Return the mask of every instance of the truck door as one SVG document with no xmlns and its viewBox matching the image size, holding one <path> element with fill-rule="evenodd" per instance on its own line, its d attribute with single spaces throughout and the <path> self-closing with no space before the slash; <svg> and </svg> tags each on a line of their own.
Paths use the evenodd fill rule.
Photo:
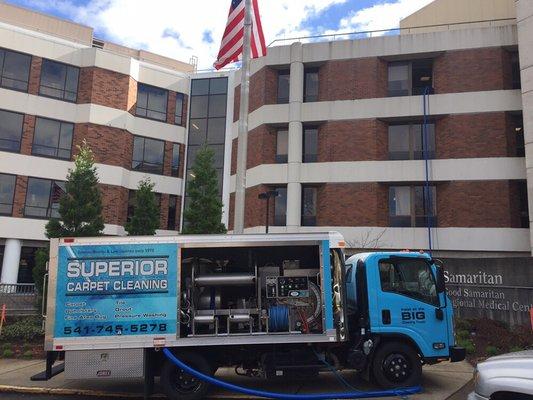
<svg viewBox="0 0 533 400">
<path fill-rule="evenodd" d="M 415 341 L 425 357 L 447 356 L 449 351 L 448 346 L 448 333 L 447 322 L 441 307 L 441 296 L 437 293 L 435 275 L 429 259 L 419 258 L 394 257 L 379 260 L 374 277 L 376 281 L 376 300 L 377 315 L 374 316 L 373 321 L 377 320 L 377 330 L 383 333 L 396 333 L 408 336 Z"/>
</svg>

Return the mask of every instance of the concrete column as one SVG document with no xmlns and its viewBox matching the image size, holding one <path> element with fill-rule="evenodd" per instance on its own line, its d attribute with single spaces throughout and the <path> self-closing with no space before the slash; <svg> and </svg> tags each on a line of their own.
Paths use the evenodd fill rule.
<svg viewBox="0 0 533 400">
<path fill-rule="evenodd" d="M 518 44 L 520 61 L 521 75 L 523 113 L 525 148 L 527 177 L 528 199 L 530 226 L 530 239 L 532 254 L 533 252 L 533 39 L 533 1 L 529 0 L 520 0 L 516 2 L 518 34 Z"/>
<path fill-rule="evenodd" d="M 288 164 L 287 207 L 287 232 L 297 232 L 301 222 L 301 196 L 300 169 L 302 161 L 303 127 L 301 113 L 303 100 L 304 80 L 304 71 L 302 43 L 293 43 L 291 47 L 290 80 L 289 115 L 288 146 Z"/>
<path fill-rule="evenodd" d="M 0 283 L 13 284 L 17 283 L 19 269 L 22 241 L 17 239 L 6 239 L 4 255 L 2 267 L 2 273 L 0 279 Z"/>
</svg>

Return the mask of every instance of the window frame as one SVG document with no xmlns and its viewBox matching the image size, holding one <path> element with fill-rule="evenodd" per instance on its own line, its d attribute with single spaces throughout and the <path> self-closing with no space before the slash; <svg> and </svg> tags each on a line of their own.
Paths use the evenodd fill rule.
<svg viewBox="0 0 533 400">
<path fill-rule="evenodd" d="M 42 60 L 39 78 L 39 86 L 38 95 L 44 97 L 54 99 L 71 103 L 77 103 L 81 77 L 81 68 L 77 66 L 61 62 L 54 60 L 43 58 Z M 46 86 L 45 87 L 56 90 L 61 90 L 64 96 L 60 97 L 54 96 L 47 94 L 42 93 L 41 89 L 44 85 L 42 83 L 43 70 L 45 65 L 45 61 L 61 65 L 66 67 L 67 71 L 65 74 L 65 80 L 63 84 L 63 89 L 57 89 L 52 87 Z M 66 85 L 67 78 L 68 72 L 68 68 L 78 69 L 78 76 L 75 96 L 74 100 L 65 99 Z"/>
<path fill-rule="evenodd" d="M 172 147 L 171 168 L 171 176 L 174 177 L 179 177 L 180 168 L 181 156 L 181 144 L 179 143 L 172 143 Z M 178 156 L 177 164 L 178 165 L 174 166 L 174 151 L 177 146 L 177 158 Z"/>
<path fill-rule="evenodd" d="M 277 83 L 276 104 L 289 104 L 290 100 L 290 68 L 285 68 L 277 71 Z M 280 96 L 280 81 L 281 83 L 280 77 L 282 76 L 288 76 L 288 93 L 287 98 L 283 97 L 282 99 Z"/>
<path fill-rule="evenodd" d="M 166 123 L 168 119 L 168 110 L 169 94 L 169 90 L 167 89 L 148 84 L 141 82 L 137 82 L 137 94 L 135 106 L 135 117 L 144 118 L 150 120 L 159 122 Z M 165 105 L 164 110 L 165 118 L 163 119 L 154 118 L 147 115 L 145 116 L 138 114 L 139 105 L 138 104 L 139 88 L 140 86 L 152 88 L 164 91 L 166 95 Z M 141 109 L 145 109 L 148 115 L 148 111 L 159 113 L 163 113 L 162 112 L 148 108 L 149 100 L 149 93 L 147 93 L 147 104 L 146 108 L 141 107 Z"/>
<path fill-rule="evenodd" d="M 164 175 L 165 155 L 165 140 L 156 139 L 137 135 L 133 135 L 133 140 L 131 164 L 131 171 L 143 172 L 144 173 L 158 175 Z M 145 165 L 145 144 L 146 140 L 152 140 L 158 142 L 163 142 L 163 148 L 161 166 L 161 172 L 146 171 L 141 169 L 135 169 L 132 164 L 137 161 L 134 159 L 135 151 L 135 139 L 143 139 L 143 161 L 138 161 L 141 165 Z"/>
<path fill-rule="evenodd" d="M 302 185 L 301 190 L 301 219 L 300 226 L 317 226 L 318 202 L 318 187 L 314 185 Z M 314 192 L 314 215 L 310 216 L 304 216 L 305 194 L 305 189 L 312 189 Z"/>
<path fill-rule="evenodd" d="M 303 101 L 304 103 L 313 102 L 318 102 L 319 100 L 319 91 L 320 87 L 319 72 L 320 68 L 318 67 L 309 67 L 304 69 L 304 86 Z M 307 90 L 308 74 L 316 74 L 317 76 L 317 91 L 316 95 L 309 95 L 307 94 Z"/>
<path fill-rule="evenodd" d="M 0 111 L 6 112 L 19 115 L 20 116 L 22 116 L 22 122 L 20 132 L 20 137 L 18 150 L 14 150 L 2 149 L 0 147 L 0 151 L 3 151 L 12 153 L 16 153 L 20 154 L 21 150 L 22 136 L 23 138 L 24 130 L 25 114 L 23 113 L 16 112 L 9 110 L 4 109 L 0 109 Z M 4 139 L 0 138 L 0 140 L 7 140 L 9 139 Z"/>
<path fill-rule="evenodd" d="M 273 212 L 273 221 L 272 226 L 286 226 L 287 224 L 287 194 L 288 196 L 287 190 L 287 186 L 276 186 L 269 189 L 270 190 L 274 190 L 279 193 L 280 193 L 280 189 L 285 190 L 285 209 L 284 222 L 282 223 L 276 219 L 277 215 L 276 214 L 276 208 L 277 210 L 276 204 L 278 199 L 282 197 L 278 195 L 274 197 Z"/>
<path fill-rule="evenodd" d="M 0 215 L 3 216 L 13 216 L 14 199 L 16 191 L 18 176 L 14 174 L 5 173 L 1 172 L 0 175 L 1 176 L 3 175 L 12 177 L 16 178 L 14 180 L 12 193 L 11 196 L 11 202 L 10 207 L 11 205 L 11 210 L 9 213 L 5 213 L 1 211 L 0 210 Z M 9 205 L 9 203 L 2 203 L 0 200 L 0 205 Z"/>
<path fill-rule="evenodd" d="M 176 103 L 174 115 L 174 124 L 176 125 L 185 127 L 186 123 L 185 124 L 186 119 L 184 115 L 185 98 L 185 94 L 180 92 L 176 92 Z M 177 104 L 178 106 L 178 98 L 181 98 L 181 107 L 179 119 L 179 123 L 178 120 L 178 115 L 177 113 L 178 109 Z"/>
<path fill-rule="evenodd" d="M 0 51 L 4 51 L 4 58 L 1 66 L 0 67 L 0 87 L 8 90 L 12 90 L 20 92 L 27 93 L 29 92 L 29 86 L 31 74 L 31 68 L 33 61 L 33 55 L 30 54 L 1 47 L 0 46 Z M 25 90 L 2 85 L 3 74 L 4 70 L 5 58 L 5 53 L 8 52 L 14 53 L 30 57 L 30 61 L 28 71 L 27 86 Z"/>
<path fill-rule="evenodd" d="M 423 258 L 407 257 L 398 257 L 396 258 L 386 258 L 378 260 L 378 269 L 380 288 L 382 292 L 394 294 L 406 297 L 436 307 L 440 307 L 440 297 L 436 289 L 436 278 L 432 267 L 428 260 Z M 402 276 L 401 271 L 398 266 L 398 262 L 408 262 L 406 261 L 417 262 L 422 262 L 426 267 L 432 282 L 435 289 L 434 301 L 429 301 L 392 289 L 385 289 L 383 286 L 383 282 L 381 272 L 381 265 L 388 264 L 392 265 L 395 271 L 394 272 L 400 275 L 401 280 L 405 282 L 405 278 Z"/>
<path fill-rule="evenodd" d="M 61 160 L 70 161 L 72 158 L 72 146 L 74 141 L 75 127 L 75 123 L 55 119 L 36 116 L 34 128 L 33 132 L 32 147 L 31 152 L 32 156 L 36 156 L 41 157 Z M 72 136 L 70 142 L 69 157 L 67 158 L 57 156 L 53 156 L 44 154 L 36 153 L 34 149 L 35 144 L 35 140 L 37 132 L 37 120 L 39 119 L 53 121 L 59 123 L 59 137 L 58 146 L 59 147 L 55 148 L 56 152 L 60 150 L 59 146 L 59 142 L 61 141 L 61 129 L 63 124 L 67 124 L 72 125 Z M 47 148 L 51 148 L 53 147 L 36 144 L 39 146 Z M 65 150 L 67 149 L 60 149 Z"/>
<path fill-rule="evenodd" d="M 390 66 L 399 65 L 408 65 L 408 77 L 407 75 L 408 93 L 406 94 L 391 94 L 390 83 L 389 75 L 387 77 L 387 97 L 393 97 L 412 96 L 423 95 L 423 93 L 414 93 L 413 78 L 413 63 L 421 61 L 431 61 L 431 79 L 430 94 L 434 93 L 434 58 L 419 58 L 421 59 L 408 60 L 404 60 L 392 61 L 388 62 L 387 70 L 388 74 Z"/>
<path fill-rule="evenodd" d="M 319 126 L 304 126 L 302 134 L 302 163 L 313 163 L 318 162 L 319 130 Z M 307 131 L 312 131 L 316 131 L 316 153 L 307 154 L 305 150 L 306 146 Z"/>
<path fill-rule="evenodd" d="M 419 126 L 423 136 L 423 122 L 412 121 L 414 122 L 398 123 L 393 123 L 389 124 L 387 133 L 388 137 L 388 159 L 395 161 L 423 160 L 425 159 L 423 155 L 424 151 L 422 142 L 422 148 L 419 150 L 415 149 L 415 134 L 417 133 L 415 127 Z M 408 130 L 408 158 L 404 158 L 392 157 L 396 153 L 400 153 L 399 151 L 393 152 L 391 150 L 391 127 L 396 127 L 399 126 L 406 126 Z M 428 155 L 428 159 L 436 159 L 436 125 L 434 121 L 428 121 L 428 138 L 434 149 L 427 149 Z M 422 155 L 419 159 L 415 153 L 418 152 Z"/>
<path fill-rule="evenodd" d="M 438 226 L 437 211 L 437 194 L 436 185 L 429 185 L 431 201 L 431 205 L 433 209 L 431 214 L 419 215 L 416 214 L 416 189 L 421 187 L 425 193 L 425 185 L 393 185 L 389 186 L 388 204 L 389 212 L 389 227 L 409 227 L 413 228 L 422 227 L 427 227 L 427 222 L 429 218 L 431 228 L 435 228 Z M 391 204 L 391 190 L 397 188 L 401 188 L 405 187 L 409 188 L 410 213 L 409 216 L 406 215 L 392 215 Z M 394 219 L 401 221 L 400 217 L 405 219 L 409 217 L 410 223 L 409 225 L 402 224 L 397 222 L 393 223 Z M 417 218 L 424 218 L 425 223 L 421 225 L 417 224 Z M 426 200 L 424 196 L 424 201 L 423 208 L 426 209 Z"/>
<path fill-rule="evenodd" d="M 169 201 L 167 217 L 167 230 L 178 231 L 179 219 L 178 221 L 177 215 L 179 204 L 178 197 L 179 196 L 170 194 L 169 197 Z M 171 199 L 175 199 L 176 202 L 174 208 L 175 208 L 173 217 L 174 219 L 174 225 L 172 226 L 170 225 L 171 205 Z"/>
<path fill-rule="evenodd" d="M 280 128 L 275 131 L 276 135 L 276 142 L 275 163 L 277 164 L 287 164 L 288 162 L 288 147 L 289 133 L 288 128 Z M 282 154 L 278 153 L 278 147 L 280 136 L 283 132 L 286 132 L 287 142 L 287 150 L 285 154 Z"/>
<path fill-rule="evenodd" d="M 28 178 L 27 184 L 24 203 L 23 212 L 24 217 L 28 218 L 37 219 L 43 219 L 48 220 L 54 218 L 58 218 L 52 216 L 52 202 L 51 204 L 52 197 L 53 185 L 55 182 L 59 183 L 64 183 L 66 186 L 66 181 L 51 179 L 35 177 L 32 176 Z M 45 207 L 29 206 L 27 204 L 28 196 L 30 185 L 30 179 L 50 182 L 50 186 L 48 196 L 48 204 L 46 210 L 46 216 L 35 216 L 27 213 L 27 207 L 42 209 Z M 65 192 L 66 194 L 66 187 Z"/>
</svg>

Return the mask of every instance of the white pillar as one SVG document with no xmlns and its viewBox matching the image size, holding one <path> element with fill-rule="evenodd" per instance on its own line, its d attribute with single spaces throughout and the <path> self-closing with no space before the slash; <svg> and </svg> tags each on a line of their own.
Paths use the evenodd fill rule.
<svg viewBox="0 0 533 400">
<path fill-rule="evenodd" d="M 2 273 L 0 279 L 0 283 L 12 284 L 16 284 L 18 279 L 18 275 L 19 269 L 22 241 L 18 239 L 6 239 L 5 246 L 2 268 Z"/>
<path fill-rule="evenodd" d="M 297 232 L 301 223 L 301 196 L 300 169 L 302 161 L 303 130 L 301 113 L 303 100 L 304 80 L 304 71 L 302 43 L 293 43 L 291 47 L 290 82 L 289 113 L 288 152 L 287 219 L 287 232 Z"/>
<path fill-rule="evenodd" d="M 531 47 L 531 38 L 533 34 L 533 2 L 529 0 L 518 0 L 516 4 L 517 15 L 518 45 L 520 60 L 521 76 L 524 131 L 525 149 L 525 158 L 526 164 L 530 229 L 530 235 L 531 251 L 533 255 L 533 51 Z"/>
</svg>

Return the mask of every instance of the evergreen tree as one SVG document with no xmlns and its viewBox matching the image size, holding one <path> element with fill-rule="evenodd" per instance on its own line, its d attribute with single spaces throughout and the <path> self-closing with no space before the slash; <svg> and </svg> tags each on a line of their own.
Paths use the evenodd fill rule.
<svg viewBox="0 0 533 400">
<path fill-rule="evenodd" d="M 66 192 L 63 193 L 61 189 L 57 188 L 57 192 L 51 195 L 59 197 L 59 219 L 53 218 L 46 225 L 46 234 L 48 238 L 96 236 L 102 235 L 104 224 L 102 214 L 103 209 L 100 192 L 98 186 L 98 178 L 92 152 L 84 140 L 82 146 L 78 146 L 79 152 L 74 161 L 74 169 L 69 170 L 66 185 Z"/>
<path fill-rule="evenodd" d="M 155 235 L 157 227 L 159 229 L 160 214 L 157 199 L 153 191 L 154 185 L 148 178 L 139 183 L 137 190 L 135 193 L 133 214 L 130 220 L 126 223 L 125 228 L 129 236 L 142 235 Z"/>
<path fill-rule="evenodd" d="M 226 233 L 226 228 L 221 221 L 222 215 L 222 203 L 220 199 L 218 188 L 218 178 L 213 164 L 214 158 L 214 151 L 205 146 L 197 152 L 190 179 L 188 183 L 188 203 L 184 215 L 185 223 L 183 233 L 190 234 L 209 234 Z"/>
</svg>

